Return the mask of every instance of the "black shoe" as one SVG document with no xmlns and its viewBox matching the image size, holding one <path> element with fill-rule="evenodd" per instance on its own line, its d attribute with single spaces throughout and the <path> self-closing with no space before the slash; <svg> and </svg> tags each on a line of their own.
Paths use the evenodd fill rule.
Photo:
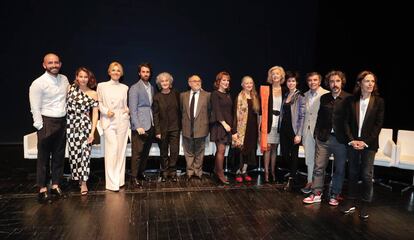
<svg viewBox="0 0 414 240">
<path fill-rule="evenodd" d="M 305 194 L 308 194 L 312 192 L 312 183 L 307 183 L 302 189 L 301 187 L 301 192 Z"/>
<path fill-rule="evenodd" d="M 361 204 L 359 216 L 361 219 L 366 220 L 369 218 L 368 207 L 368 203 L 366 203 L 362 202 Z"/>
<path fill-rule="evenodd" d="M 192 178 L 192 176 L 190 175 L 186 175 L 185 177 L 185 181 L 190 182 Z"/>
<path fill-rule="evenodd" d="M 148 179 L 142 172 L 141 174 L 137 174 L 139 175 L 135 178 L 142 181 L 147 181 Z"/>
<path fill-rule="evenodd" d="M 284 185 L 284 190 L 287 191 L 291 191 L 293 190 L 294 182 L 293 178 L 289 177 L 289 178 L 285 186 Z"/>
<path fill-rule="evenodd" d="M 134 188 L 142 188 L 142 184 L 139 182 L 141 181 L 136 178 L 133 178 L 132 183 Z"/>
<path fill-rule="evenodd" d="M 39 192 L 38 195 L 38 202 L 42 204 L 49 203 L 53 202 L 52 201 L 51 198 L 48 193 L 47 191 L 45 192 Z"/>
<path fill-rule="evenodd" d="M 173 182 L 177 182 L 178 180 L 176 175 L 172 175 L 174 176 L 171 176 L 171 181 Z"/>
<path fill-rule="evenodd" d="M 346 201 L 345 202 L 345 203 L 340 205 L 339 208 L 340 212 L 344 213 L 345 214 L 352 214 L 354 211 L 355 213 L 356 205 L 354 200 L 348 200 Z"/>
<path fill-rule="evenodd" d="M 52 198 L 55 199 L 66 198 L 66 196 L 63 192 L 58 186 L 57 188 L 51 189 L 51 192 L 50 190 Z"/>
</svg>

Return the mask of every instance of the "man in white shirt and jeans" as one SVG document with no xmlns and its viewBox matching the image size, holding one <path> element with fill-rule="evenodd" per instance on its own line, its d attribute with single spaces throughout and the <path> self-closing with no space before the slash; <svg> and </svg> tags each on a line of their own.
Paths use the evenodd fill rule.
<svg viewBox="0 0 414 240">
<path fill-rule="evenodd" d="M 50 202 L 53 198 L 57 199 L 65 196 L 59 186 L 60 181 L 63 174 L 66 137 L 66 95 L 69 83 L 67 77 L 59 73 L 61 67 L 61 63 L 59 58 L 56 54 L 50 53 L 45 55 L 43 62 L 43 67 L 46 71 L 43 75 L 32 82 L 29 91 L 29 99 L 34 122 L 33 125 L 37 130 L 38 143 L 37 178 L 37 184 L 40 188 L 38 198 L 40 203 Z M 51 169 L 52 187 L 49 195 L 47 188 L 49 165 Z"/>
</svg>

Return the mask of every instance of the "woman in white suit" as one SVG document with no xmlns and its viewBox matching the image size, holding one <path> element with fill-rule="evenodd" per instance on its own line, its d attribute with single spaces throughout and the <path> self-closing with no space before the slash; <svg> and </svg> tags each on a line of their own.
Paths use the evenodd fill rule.
<svg viewBox="0 0 414 240">
<path fill-rule="evenodd" d="M 127 104 L 128 87 L 118 81 L 123 75 L 123 69 L 121 64 L 117 62 L 112 62 L 108 68 L 109 81 L 98 84 L 97 89 L 100 114 L 100 121 L 103 131 L 104 129 L 105 145 L 105 169 L 106 189 L 113 191 L 119 191 L 120 187 L 124 186 L 125 182 L 125 165 L 126 159 L 125 154 L 128 137 L 128 130 L 130 125 L 129 116 L 129 110 Z"/>
</svg>

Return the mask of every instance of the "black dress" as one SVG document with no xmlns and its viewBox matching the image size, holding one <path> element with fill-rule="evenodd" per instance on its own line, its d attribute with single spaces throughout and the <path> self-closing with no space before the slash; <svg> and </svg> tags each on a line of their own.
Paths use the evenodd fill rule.
<svg viewBox="0 0 414 240">
<path fill-rule="evenodd" d="M 232 101 L 230 95 L 227 93 L 223 93 L 216 90 L 211 94 L 212 116 L 210 130 L 210 141 L 225 144 L 231 144 L 231 132 L 226 132 L 226 131 L 220 122 L 225 121 L 231 128 L 233 121 L 232 112 L 233 114 L 232 107 Z"/>
<path fill-rule="evenodd" d="M 247 116 L 248 114 L 246 125 L 246 130 L 244 138 L 243 145 L 241 149 L 235 148 L 232 149 L 233 153 L 232 154 L 232 161 L 235 167 L 235 170 L 241 169 L 244 164 L 252 165 L 256 165 L 256 154 L 258 138 L 258 119 L 257 113 L 254 112 L 253 107 L 253 103 L 252 99 L 247 99 L 248 107 L 248 111 Z M 236 118 L 232 126 L 237 130 L 237 120 Z"/>
<path fill-rule="evenodd" d="M 247 154 L 252 152 L 255 153 L 257 148 L 258 132 L 258 130 L 257 113 L 254 112 L 253 107 L 253 103 L 252 99 L 247 99 L 248 107 L 248 115 L 246 129 L 243 146 L 241 150 L 242 150 L 242 154 Z"/>
</svg>

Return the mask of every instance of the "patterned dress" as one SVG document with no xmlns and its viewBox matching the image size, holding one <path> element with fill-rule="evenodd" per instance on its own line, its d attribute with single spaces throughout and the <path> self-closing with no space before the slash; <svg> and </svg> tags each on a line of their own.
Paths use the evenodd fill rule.
<svg viewBox="0 0 414 240">
<path fill-rule="evenodd" d="M 86 143 L 92 127 L 92 124 L 90 116 L 90 112 L 93 108 L 98 106 L 98 102 L 81 91 L 76 85 L 72 85 L 67 96 L 67 138 L 69 154 L 69 159 L 73 180 L 78 180 L 87 181 L 90 171 L 90 162 L 91 144 Z"/>
</svg>

